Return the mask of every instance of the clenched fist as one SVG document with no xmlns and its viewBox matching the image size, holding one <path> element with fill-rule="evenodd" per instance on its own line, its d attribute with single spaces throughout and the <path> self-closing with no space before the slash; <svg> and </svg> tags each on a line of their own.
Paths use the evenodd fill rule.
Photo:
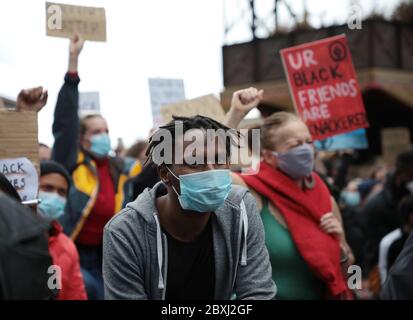
<svg viewBox="0 0 413 320">
<path fill-rule="evenodd" d="M 258 105 L 262 100 L 264 91 L 251 87 L 250 88 L 241 90 L 234 92 L 231 104 L 231 108 L 235 111 L 247 114 L 249 111 L 258 106 Z"/>
<path fill-rule="evenodd" d="M 47 90 L 43 91 L 43 87 L 36 87 L 38 88 L 26 89 L 22 90 L 19 94 L 17 98 L 16 109 L 18 111 L 34 111 L 38 112 L 47 104 L 48 95 Z"/>
</svg>

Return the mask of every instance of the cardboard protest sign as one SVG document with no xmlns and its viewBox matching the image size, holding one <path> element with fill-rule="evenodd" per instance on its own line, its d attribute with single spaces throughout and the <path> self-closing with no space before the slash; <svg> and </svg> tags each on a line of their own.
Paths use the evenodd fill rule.
<svg viewBox="0 0 413 320">
<path fill-rule="evenodd" d="M 20 195 L 22 201 L 32 200 L 37 199 L 38 191 L 38 174 L 36 169 L 30 160 L 24 157 L 19 158 L 5 159 L 0 159 L 0 171 L 9 181 Z"/>
<path fill-rule="evenodd" d="M 30 160 L 37 169 L 39 169 L 38 150 L 38 136 L 37 113 L 33 112 L 0 111 L 0 159 L 26 157 Z"/>
<path fill-rule="evenodd" d="M 70 38 L 76 33 L 80 34 L 85 40 L 98 41 L 106 41 L 106 22 L 105 9 L 103 8 L 78 6 L 47 2 L 46 3 L 46 32 L 48 36 Z"/>
<path fill-rule="evenodd" d="M 181 101 L 185 101 L 185 96 L 184 83 L 182 79 L 171 79 L 151 78 L 148 79 L 150 95 L 152 112 L 154 126 L 157 127 L 162 124 L 163 124 L 163 120 L 161 112 L 161 106 L 167 105 Z"/>
<path fill-rule="evenodd" d="M 223 122 L 225 115 L 224 111 L 218 99 L 212 94 L 193 99 L 184 101 L 177 103 L 161 107 L 161 112 L 163 119 L 164 123 L 171 121 L 173 115 L 178 116 L 182 116 L 189 117 L 197 115 L 207 116 L 219 122 Z"/>
<path fill-rule="evenodd" d="M 326 150 L 333 151 L 353 149 L 368 149 L 368 143 L 366 135 L 366 129 L 359 129 L 350 132 L 338 135 L 333 136 L 320 141 L 315 141 L 315 147 L 319 150 L 328 151 Z"/>
<path fill-rule="evenodd" d="M 406 127 L 399 127 L 397 128 L 386 128 L 381 130 L 382 146 L 382 155 L 384 160 L 388 165 L 393 166 L 398 154 L 404 151 L 408 150 L 411 144 L 410 137 L 410 130 Z"/>
<path fill-rule="evenodd" d="M 82 116 L 89 114 L 96 114 L 100 113 L 100 99 L 99 92 L 79 92 L 79 115 Z"/>
<path fill-rule="evenodd" d="M 360 90 L 347 41 L 345 34 L 288 48 L 281 50 L 281 55 L 292 98 L 296 111 L 308 126 L 314 139 L 322 140 L 328 137 L 368 127 L 368 122 L 365 111 Z"/>
</svg>

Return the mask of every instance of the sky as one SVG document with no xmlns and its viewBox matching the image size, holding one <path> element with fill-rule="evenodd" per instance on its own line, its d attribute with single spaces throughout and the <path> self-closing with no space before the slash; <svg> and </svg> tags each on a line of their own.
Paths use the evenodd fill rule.
<svg viewBox="0 0 413 320">
<path fill-rule="evenodd" d="M 107 42 L 86 42 L 79 61 L 80 91 L 100 91 L 101 111 L 108 121 L 113 147 L 120 136 L 128 147 L 137 139 L 146 138 L 152 126 L 152 120 L 148 84 L 148 78 L 176 78 L 184 80 L 186 98 L 192 98 L 211 93 L 218 95 L 223 91 L 222 66 L 222 45 L 250 40 L 251 36 L 246 23 L 239 23 L 224 37 L 224 21 L 231 22 L 242 16 L 247 23 L 246 10 L 249 4 L 247 0 L 98 0 L 64 0 L 60 3 L 101 7 L 106 8 L 107 28 Z M 52 145 L 53 139 L 51 128 L 55 103 L 67 67 L 69 39 L 46 37 L 45 0 L 0 0 L 0 95 L 14 99 L 22 88 L 42 86 L 49 91 L 48 105 L 39 113 L 39 141 Z M 356 3 L 361 7 L 363 15 L 368 15 L 372 10 L 389 13 L 400 0 L 306 0 L 287 0 L 298 19 L 302 18 L 304 4 L 308 9 L 310 23 L 315 26 L 345 23 L 349 15 L 351 3 Z M 255 0 L 259 16 L 266 17 L 267 24 L 271 29 L 273 19 L 268 14 L 273 8 L 275 0 Z M 294 22 L 283 4 L 279 8 L 280 25 L 291 26 Z"/>
</svg>

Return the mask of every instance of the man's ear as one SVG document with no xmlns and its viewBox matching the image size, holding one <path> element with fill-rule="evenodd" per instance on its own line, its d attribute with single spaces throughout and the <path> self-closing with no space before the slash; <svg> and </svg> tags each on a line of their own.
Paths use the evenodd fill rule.
<svg viewBox="0 0 413 320">
<path fill-rule="evenodd" d="M 157 167 L 158 174 L 160 178 L 165 184 L 169 184 L 170 182 L 170 176 L 169 172 L 166 167 L 165 165 L 161 165 Z"/>
</svg>

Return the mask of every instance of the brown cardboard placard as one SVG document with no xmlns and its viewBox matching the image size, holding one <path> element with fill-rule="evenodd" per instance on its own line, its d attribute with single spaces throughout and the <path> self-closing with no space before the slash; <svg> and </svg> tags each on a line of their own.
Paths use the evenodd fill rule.
<svg viewBox="0 0 413 320">
<path fill-rule="evenodd" d="M 0 159 L 26 157 L 31 161 L 39 173 L 38 142 L 38 132 L 37 113 L 29 111 L 25 112 L 9 111 L 0 110 Z"/>
<path fill-rule="evenodd" d="M 104 8 L 79 6 L 69 5 L 57 3 L 46 2 L 46 32 L 48 36 L 70 38 L 76 33 L 80 34 L 85 40 L 98 41 L 106 42 L 106 17 Z"/>
<path fill-rule="evenodd" d="M 382 144 L 382 155 L 385 163 L 393 167 L 398 154 L 409 149 L 411 143 L 410 138 L 410 132 L 409 128 L 405 127 L 397 127 L 393 128 L 385 128 L 381 130 Z"/>
<path fill-rule="evenodd" d="M 221 105 L 219 100 L 212 94 L 203 96 L 197 98 L 163 106 L 161 108 L 161 112 L 164 123 L 166 123 L 172 120 L 172 115 L 189 117 L 199 115 L 206 116 L 222 123 L 225 117 L 225 113 Z"/>
</svg>

